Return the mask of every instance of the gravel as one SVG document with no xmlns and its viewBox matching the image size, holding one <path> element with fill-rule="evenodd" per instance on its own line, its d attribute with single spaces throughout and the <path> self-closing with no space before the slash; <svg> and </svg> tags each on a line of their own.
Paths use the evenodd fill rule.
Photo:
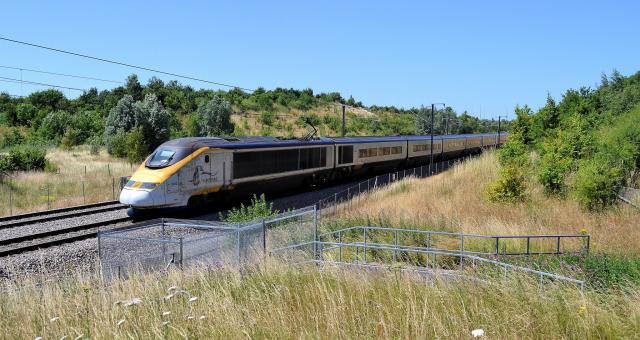
<svg viewBox="0 0 640 340">
<path fill-rule="evenodd" d="M 11 256 L 0 258 L 0 276 L 11 277 L 22 275 L 31 275 L 37 273 L 56 276 L 65 275 L 79 271 L 95 273 L 98 256 L 97 251 L 97 238 L 79 241 Z M 57 229 L 98 221 L 103 221 L 126 216 L 126 210 L 119 210 L 36 224 L 0 230 L 0 239 L 12 238 L 17 236 Z M 302 208 L 313 204 L 322 199 L 344 190 L 363 180 L 361 178 L 351 181 L 302 193 L 298 193 L 273 199 L 274 208 L 281 211 Z M 191 219 L 215 221 L 219 219 L 219 211 L 193 216 Z M 99 230 L 105 230 L 132 224 L 131 223 L 110 225 Z"/>
<path fill-rule="evenodd" d="M 19 218 L 14 218 L 20 215 L 12 216 L 5 216 L 2 218 L 11 218 L 5 221 L 0 221 L 0 228 L 8 224 L 14 223 L 18 221 L 22 222 L 37 221 L 43 217 L 52 218 L 58 218 L 56 217 L 64 218 L 64 216 L 83 212 L 89 212 L 93 210 L 100 209 L 105 209 L 113 207 L 122 207 L 121 203 L 117 202 L 115 203 L 101 206 L 97 207 L 90 207 L 82 209 L 73 209 L 73 210 L 54 213 L 48 213 L 45 215 L 41 215 L 39 214 L 34 216 Z"/>
<path fill-rule="evenodd" d="M 100 222 L 112 220 L 118 218 L 127 217 L 126 209 L 120 209 L 122 210 L 117 210 L 84 215 L 70 218 L 60 219 L 44 222 L 13 227 L 13 228 L 0 229 L 0 240 L 3 240 L 28 235 L 78 226 L 89 223 L 96 222 Z"/>
</svg>

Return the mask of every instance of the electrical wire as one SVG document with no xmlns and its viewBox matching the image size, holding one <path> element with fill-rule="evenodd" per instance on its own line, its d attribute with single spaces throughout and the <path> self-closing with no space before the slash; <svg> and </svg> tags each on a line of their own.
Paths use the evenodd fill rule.
<svg viewBox="0 0 640 340">
<path fill-rule="evenodd" d="M 26 84 L 36 85 L 50 87 L 66 89 L 70 90 L 74 90 L 82 92 L 84 92 L 87 90 L 76 88 L 63 86 L 37 82 L 30 81 L 11 78 L 3 77 L 0 76 L 0 81 L 1 81 Z"/>
<path fill-rule="evenodd" d="M 186 79 L 232 88 L 238 88 L 242 90 L 253 92 L 254 90 L 233 85 L 217 82 L 207 80 L 159 70 L 147 67 L 130 64 L 126 63 L 88 55 L 45 46 L 27 42 L 7 38 L 0 36 L 0 40 L 11 42 L 24 45 L 61 53 L 80 57 L 118 65 L 147 71 L 171 76 Z"/>
<path fill-rule="evenodd" d="M 33 72 L 52 75 L 69 77 L 81 79 L 92 80 L 113 83 L 124 84 L 124 82 L 120 81 L 110 80 L 104 79 L 85 76 L 73 75 L 61 73 L 31 69 L 19 67 L 8 66 L 4 65 L 0 65 L 0 68 L 10 69 L 17 70 Z"/>
</svg>

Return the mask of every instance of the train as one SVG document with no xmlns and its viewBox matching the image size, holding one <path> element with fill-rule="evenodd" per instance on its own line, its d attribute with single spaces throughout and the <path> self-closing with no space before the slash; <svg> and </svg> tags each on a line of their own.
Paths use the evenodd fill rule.
<svg viewBox="0 0 640 340">
<path fill-rule="evenodd" d="M 275 137 L 254 136 L 250 137 L 188 137 L 171 140 L 160 145 L 136 170 L 122 189 L 119 199 L 122 204 L 129 207 L 128 214 L 133 216 L 143 211 L 198 206 L 212 201 L 225 200 L 233 196 L 245 196 L 254 193 L 268 193 L 289 188 L 318 185 L 352 177 L 378 173 L 408 166 L 415 166 L 481 152 L 485 148 L 497 147 L 508 140 L 509 135 L 505 133 L 486 133 L 459 135 L 421 136 L 330 137 L 317 137 L 301 139 L 282 139 Z"/>
</svg>

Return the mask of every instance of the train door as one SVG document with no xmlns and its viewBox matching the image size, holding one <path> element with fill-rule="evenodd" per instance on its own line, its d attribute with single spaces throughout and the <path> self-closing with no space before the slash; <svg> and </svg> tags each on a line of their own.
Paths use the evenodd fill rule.
<svg viewBox="0 0 640 340">
<path fill-rule="evenodd" d="M 179 202 L 181 198 L 180 191 L 180 175 L 181 171 L 177 171 L 177 172 L 168 178 L 166 182 L 166 187 L 165 204 L 173 204 Z"/>
</svg>

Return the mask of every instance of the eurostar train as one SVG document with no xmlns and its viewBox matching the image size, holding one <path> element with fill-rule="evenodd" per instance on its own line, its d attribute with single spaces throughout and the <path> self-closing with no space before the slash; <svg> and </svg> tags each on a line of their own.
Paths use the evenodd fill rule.
<svg viewBox="0 0 640 340">
<path fill-rule="evenodd" d="M 391 136 L 387 137 L 344 137 L 332 138 L 320 137 L 307 140 L 286 140 L 273 137 L 206 137 L 180 138 L 163 143 L 139 166 L 121 191 L 120 202 L 131 207 L 128 212 L 135 215 L 138 210 L 148 209 L 184 207 L 227 198 L 231 195 L 244 195 L 269 192 L 286 188 L 330 182 L 348 177 L 391 170 L 399 167 L 428 164 L 431 158 L 431 136 Z M 443 160 L 480 152 L 483 148 L 499 146 L 509 138 L 507 133 L 434 136 L 433 141 L 434 160 Z"/>
</svg>

